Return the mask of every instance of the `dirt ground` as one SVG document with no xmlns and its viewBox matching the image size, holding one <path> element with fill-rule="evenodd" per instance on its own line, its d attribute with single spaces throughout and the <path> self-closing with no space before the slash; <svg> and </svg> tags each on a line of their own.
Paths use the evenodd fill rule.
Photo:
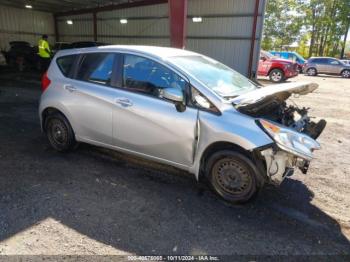
<svg viewBox="0 0 350 262">
<path fill-rule="evenodd" d="M 316 158 L 312 163 L 310 171 L 307 176 L 303 176 L 301 173 L 293 178 L 298 179 L 307 185 L 310 190 L 315 194 L 312 203 L 318 207 L 323 211 L 338 221 L 341 225 L 343 231 L 350 240 L 350 132 L 350 79 L 344 79 L 339 77 L 322 75 L 315 77 L 300 75 L 296 78 L 291 79 L 287 82 L 292 82 L 309 81 L 317 83 L 320 87 L 313 93 L 308 95 L 290 99 L 300 106 L 310 107 L 310 115 L 319 118 L 324 118 L 327 122 L 327 127 L 318 140 L 323 148 L 315 153 Z M 266 84 L 266 80 L 261 82 Z"/>
<path fill-rule="evenodd" d="M 292 100 L 299 105 L 310 107 L 312 116 L 325 118 L 329 124 L 319 140 L 323 148 L 318 151 L 307 175 L 299 173 L 286 180 L 280 187 L 268 186 L 254 202 L 243 206 L 231 206 L 218 199 L 211 191 L 196 182 L 192 176 L 183 172 L 114 152 L 82 144 L 74 153 L 60 154 L 52 150 L 40 130 L 37 111 L 40 88 L 36 81 L 23 81 L 23 78 L 0 73 L 0 254 L 43 255 L 101 255 L 126 254 L 151 255 L 208 254 L 223 255 L 227 254 L 254 255 L 350 255 L 350 84 L 350 80 L 325 76 L 313 77 L 299 76 L 291 81 L 313 81 L 320 84 L 320 88 L 312 94 Z"/>
</svg>

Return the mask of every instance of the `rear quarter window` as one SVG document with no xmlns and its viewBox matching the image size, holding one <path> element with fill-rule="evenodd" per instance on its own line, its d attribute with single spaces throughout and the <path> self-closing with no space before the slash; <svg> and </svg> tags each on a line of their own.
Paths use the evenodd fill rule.
<svg viewBox="0 0 350 262">
<path fill-rule="evenodd" d="M 79 80 L 105 85 L 111 85 L 113 67 L 114 63 L 115 55 L 114 53 L 88 53 L 90 54 L 85 54 L 81 60 L 79 68 L 76 76 L 77 80 Z"/>
<path fill-rule="evenodd" d="M 77 55 L 67 55 L 69 56 L 58 57 L 56 61 L 58 66 L 60 70 L 64 76 L 68 77 L 74 64 L 75 60 L 77 57 Z"/>
</svg>

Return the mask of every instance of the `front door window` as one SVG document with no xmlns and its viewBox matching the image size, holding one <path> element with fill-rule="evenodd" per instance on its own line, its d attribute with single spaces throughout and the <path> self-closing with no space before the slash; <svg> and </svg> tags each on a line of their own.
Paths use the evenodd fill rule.
<svg viewBox="0 0 350 262">
<path fill-rule="evenodd" d="M 131 91 L 148 95 L 163 99 L 162 94 L 162 89 L 167 88 L 175 88 L 184 91 L 186 86 L 186 81 L 172 71 L 166 67 L 152 60 L 143 57 L 132 55 L 125 55 L 124 61 L 123 78 L 123 87 Z"/>
</svg>

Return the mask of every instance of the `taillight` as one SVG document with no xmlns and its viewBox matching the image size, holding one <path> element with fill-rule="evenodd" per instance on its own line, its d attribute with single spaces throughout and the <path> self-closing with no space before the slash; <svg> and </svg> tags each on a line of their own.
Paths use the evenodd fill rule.
<svg viewBox="0 0 350 262">
<path fill-rule="evenodd" d="M 51 81 L 48 77 L 47 72 L 45 72 L 42 77 L 41 82 L 41 87 L 43 93 L 46 89 L 47 89 L 51 82 Z"/>
</svg>

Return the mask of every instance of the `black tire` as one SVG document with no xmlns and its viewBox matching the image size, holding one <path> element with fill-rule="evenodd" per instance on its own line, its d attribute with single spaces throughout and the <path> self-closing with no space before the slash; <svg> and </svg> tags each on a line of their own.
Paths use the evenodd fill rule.
<svg viewBox="0 0 350 262">
<path fill-rule="evenodd" d="M 317 76 L 318 73 L 317 72 L 316 68 L 312 68 L 314 67 L 307 69 L 306 73 L 307 73 L 308 76 Z"/>
<path fill-rule="evenodd" d="M 302 74 L 303 72 L 303 67 L 299 65 L 298 68 L 299 73 Z"/>
<path fill-rule="evenodd" d="M 258 191 L 258 170 L 254 163 L 248 158 L 240 153 L 228 150 L 224 150 L 213 154 L 209 159 L 207 167 L 207 178 L 214 191 L 225 200 L 235 204 L 247 202 L 255 197 Z"/>
<path fill-rule="evenodd" d="M 71 150 L 75 148 L 76 142 L 74 132 L 68 120 L 61 113 L 55 113 L 46 117 L 45 124 L 45 129 L 47 137 L 51 146 L 57 151 L 62 152 L 66 152 Z"/>
<path fill-rule="evenodd" d="M 285 76 L 283 71 L 279 69 L 273 69 L 269 74 L 269 78 L 271 82 L 278 83 L 283 82 L 285 80 Z"/>
<path fill-rule="evenodd" d="M 345 70 L 342 71 L 341 76 L 344 78 L 350 78 L 350 70 L 345 69 Z"/>
</svg>

